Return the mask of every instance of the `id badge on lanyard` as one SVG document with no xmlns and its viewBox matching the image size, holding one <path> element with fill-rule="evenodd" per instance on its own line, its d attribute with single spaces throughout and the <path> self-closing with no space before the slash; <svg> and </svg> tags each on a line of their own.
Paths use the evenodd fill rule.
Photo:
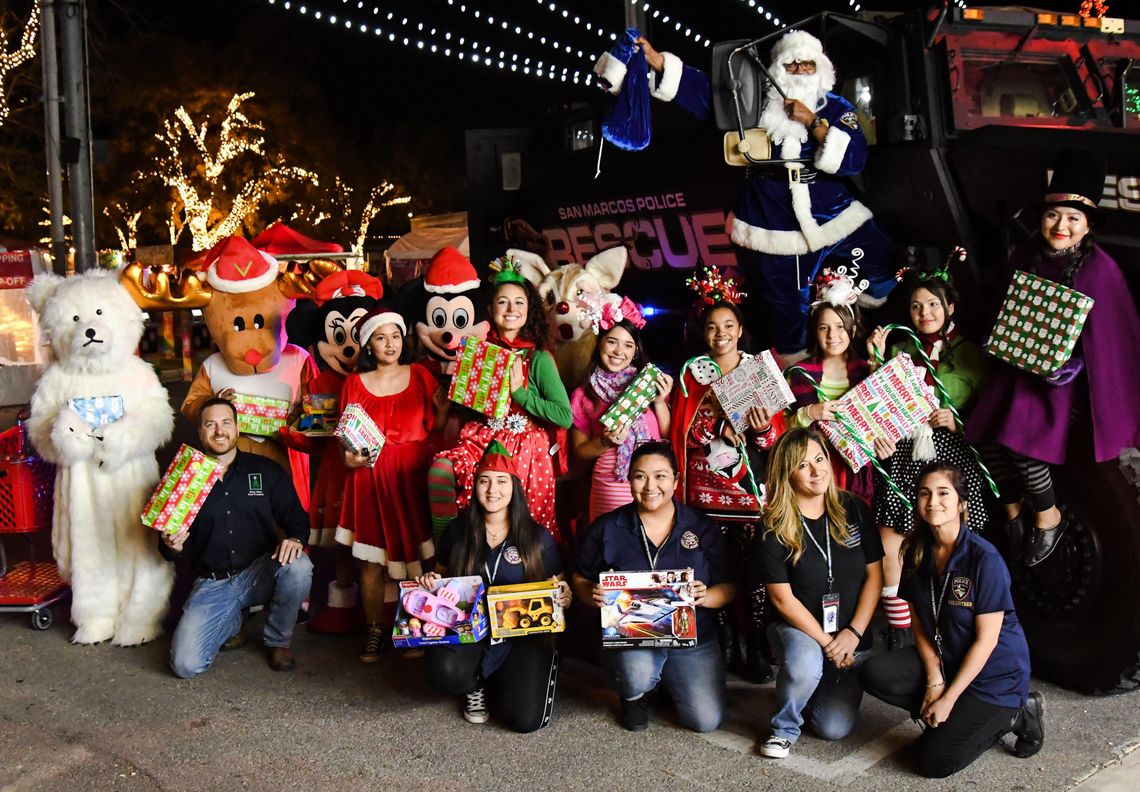
<svg viewBox="0 0 1140 792">
<path fill-rule="evenodd" d="M 823 595 L 821 603 L 821 627 L 825 633 L 833 634 L 839 631 L 838 618 L 838 613 L 840 605 L 840 595 L 833 590 L 833 571 L 831 549 L 831 543 L 828 520 L 824 516 L 824 533 L 825 547 L 820 545 L 810 531 L 805 520 L 801 514 L 801 521 L 804 532 L 826 560 L 827 566 L 827 592 Z"/>
<path fill-rule="evenodd" d="M 506 538 L 500 546 L 498 555 L 495 562 L 493 570 L 489 568 L 486 562 L 484 562 L 484 570 L 488 579 L 488 587 L 493 586 L 506 546 Z M 503 642 L 505 638 L 498 638 L 490 637 L 490 645 L 496 645 Z"/>
</svg>

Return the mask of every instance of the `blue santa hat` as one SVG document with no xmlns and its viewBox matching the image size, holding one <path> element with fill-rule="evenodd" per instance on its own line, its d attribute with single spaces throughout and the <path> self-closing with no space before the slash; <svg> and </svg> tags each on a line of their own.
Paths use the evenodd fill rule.
<svg viewBox="0 0 1140 792">
<path fill-rule="evenodd" d="M 594 68 L 599 84 L 618 98 L 603 120 L 601 130 L 604 139 L 624 150 L 638 151 L 648 147 L 651 137 L 650 94 L 648 68 L 644 51 L 633 42 L 641 36 L 638 30 L 630 28 L 622 33 L 609 51 L 601 56 Z"/>
</svg>

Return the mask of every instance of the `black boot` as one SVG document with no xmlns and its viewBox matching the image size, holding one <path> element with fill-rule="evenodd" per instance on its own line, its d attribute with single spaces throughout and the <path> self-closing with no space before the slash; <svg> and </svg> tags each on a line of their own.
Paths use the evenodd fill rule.
<svg viewBox="0 0 1140 792">
<path fill-rule="evenodd" d="M 1034 528 L 1022 563 L 1027 567 L 1032 567 L 1038 565 L 1049 557 L 1057 547 L 1069 523 L 1063 515 L 1060 521 L 1055 527 L 1045 530 Z"/>
<path fill-rule="evenodd" d="M 767 645 L 763 627 L 752 625 L 747 629 L 746 644 L 746 658 L 743 675 L 747 680 L 756 684 L 765 684 L 771 682 L 774 678 L 774 673 L 766 654 Z"/>
<path fill-rule="evenodd" d="M 731 668 L 739 668 L 741 664 L 740 655 L 740 647 L 738 643 L 738 634 L 733 619 L 734 615 L 729 608 L 723 608 L 718 615 L 718 635 L 724 668 L 727 670 Z"/>
<path fill-rule="evenodd" d="M 1014 720 L 1012 730 L 1016 738 L 1015 744 L 1011 750 L 1013 754 L 1021 758 L 1028 758 L 1038 753 L 1044 745 L 1045 738 L 1044 721 L 1044 698 L 1039 692 L 1031 691 Z"/>
</svg>

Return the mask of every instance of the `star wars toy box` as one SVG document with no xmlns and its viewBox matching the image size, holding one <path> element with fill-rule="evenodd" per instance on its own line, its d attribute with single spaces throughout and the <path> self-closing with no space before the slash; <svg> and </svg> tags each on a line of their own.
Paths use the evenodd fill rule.
<svg viewBox="0 0 1140 792">
<path fill-rule="evenodd" d="M 474 337 L 469 336 L 461 339 L 461 351 L 449 389 L 448 399 L 492 418 L 502 418 L 508 412 L 510 400 L 510 370 L 514 360 L 521 352 L 506 349 Z"/>
<path fill-rule="evenodd" d="M 141 519 L 143 524 L 167 534 L 177 534 L 183 526 L 192 523 L 211 490 L 221 477 L 216 460 L 183 443 L 145 507 Z"/>
<path fill-rule="evenodd" d="M 286 425 L 290 409 L 290 401 L 268 397 L 235 393 L 232 399 L 232 403 L 237 413 L 239 433 L 260 436 L 276 436 L 281 428 Z"/>
<path fill-rule="evenodd" d="M 633 572 L 606 572 L 601 574 L 600 581 L 605 603 L 601 608 L 602 642 L 603 648 L 675 648 L 696 646 L 697 640 L 696 608 L 690 588 L 693 577 L 692 569 Z"/>
<path fill-rule="evenodd" d="M 543 633 L 557 633 L 565 631 L 565 619 L 562 608 L 555 602 L 559 587 L 549 580 L 540 582 L 490 587 L 487 593 L 487 606 L 490 623 L 490 631 L 493 638 L 500 639 Z"/>
<path fill-rule="evenodd" d="M 463 576 L 438 579 L 430 592 L 414 581 L 401 581 L 399 585 L 396 620 L 393 628 L 392 643 L 399 648 L 425 647 L 439 645 L 474 643 L 485 637 L 489 629 L 483 599 L 486 589 L 480 576 Z"/>
<path fill-rule="evenodd" d="M 385 442 L 385 436 L 368 414 L 361 404 L 351 403 L 345 407 L 333 433 L 346 448 L 357 453 L 369 455 L 369 467 L 374 467 Z"/>
<path fill-rule="evenodd" d="M 1063 366 L 1070 359 L 1094 303 L 1092 298 L 1063 285 L 1020 270 L 1014 273 L 1005 299 L 985 348 L 991 355 L 1026 371 L 1047 377 Z"/>
</svg>

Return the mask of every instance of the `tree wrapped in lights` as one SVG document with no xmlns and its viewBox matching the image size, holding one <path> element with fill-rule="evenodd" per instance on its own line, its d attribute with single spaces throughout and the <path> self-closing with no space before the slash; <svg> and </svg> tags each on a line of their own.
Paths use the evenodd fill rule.
<svg viewBox="0 0 1140 792">
<path fill-rule="evenodd" d="M 1101 18 L 1105 16 L 1109 10 L 1106 0 L 1083 0 L 1079 11 L 1079 15 L 1084 18 Z"/>
<path fill-rule="evenodd" d="M 175 243 L 186 229 L 190 234 L 194 251 L 209 249 L 221 238 L 238 233 L 263 202 L 279 197 L 294 182 L 318 183 L 316 175 L 301 167 L 286 164 L 282 157 L 267 150 L 263 124 L 248 119 L 241 106 L 255 94 L 239 93 L 232 96 L 217 127 L 211 127 L 209 116 L 197 126 L 183 105 L 163 122 L 163 131 L 156 136 L 162 148 L 156 162 L 157 175 L 166 186 L 174 190 L 176 199 L 171 208 L 171 242 Z"/>
<path fill-rule="evenodd" d="M 10 89 L 8 77 L 12 72 L 36 56 L 36 43 L 39 31 L 40 15 L 40 0 L 35 0 L 29 18 L 22 28 L 18 43 L 13 50 L 9 50 L 9 32 L 4 26 L 4 20 L 0 19 L 0 40 L 3 50 L 0 54 L 0 127 L 4 124 L 10 113 L 9 99 Z"/>
<path fill-rule="evenodd" d="M 401 194 L 401 189 L 385 179 L 370 189 L 365 203 L 358 211 L 354 205 L 357 191 L 338 176 L 332 179 L 332 186 L 327 195 L 327 202 L 315 201 L 308 204 L 298 204 L 291 219 L 298 219 L 314 228 L 325 221 L 331 219 L 340 221 L 339 233 L 352 237 L 352 251 L 359 256 L 363 256 L 364 246 L 371 223 L 384 209 L 394 206 L 407 204 L 412 200 L 411 196 Z M 352 218 L 358 218 L 354 226 Z"/>
</svg>

